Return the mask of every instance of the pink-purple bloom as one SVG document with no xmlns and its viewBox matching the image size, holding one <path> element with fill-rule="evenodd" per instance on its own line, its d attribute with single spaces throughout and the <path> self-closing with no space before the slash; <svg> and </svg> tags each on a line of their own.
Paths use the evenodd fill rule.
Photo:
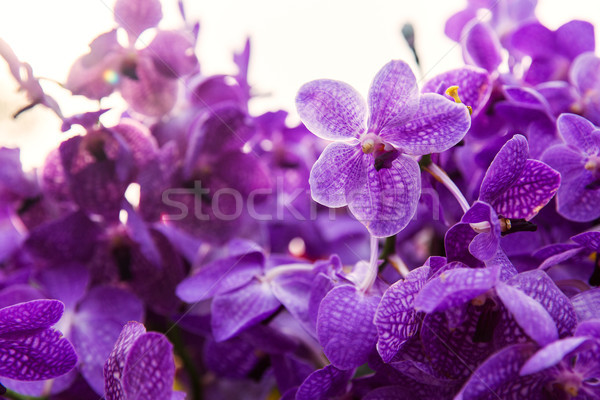
<svg viewBox="0 0 600 400">
<path fill-rule="evenodd" d="M 460 141 L 470 126 L 470 119 L 466 107 L 452 102 L 436 94 L 419 95 L 416 80 L 408 65 L 401 61 L 391 61 L 382 68 L 375 77 L 369 90 L 367 119 L 367 106 L 361 96 L 350 86 L 342 82 L 330 80 L 320 80 L 307 83 L 300 90 L 296 98 L 296 104 L 301 118 L 310 131 L 321 138 L 335 141 L 326 148 L 313 167 L 309 180 L 313 199 L 322 204 L 331 207 L 348 206 L 352 212 L 374 236 L 383 237 L 392 235 L 403 229 L 414 215 L 419 197 L 421 184 L 418 164 L 412 156 L 416 156 L 445 151 Z"/>
</svg>

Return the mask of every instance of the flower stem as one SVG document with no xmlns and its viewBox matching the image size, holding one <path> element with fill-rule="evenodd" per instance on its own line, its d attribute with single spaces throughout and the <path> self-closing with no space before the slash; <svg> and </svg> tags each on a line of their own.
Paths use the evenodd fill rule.
<svg viewBox="0 0 600 400">
<path fill-rule="evenodd" d="M 297 263 L 295 264 L 289 264 L 276 267 L 271 269 L 266 272 L 262 278 L 262 280 L 267 282 L 272 280 L 278 276 L 283 274 L 288 273 L 303 271 L 312 271 L 314 267 L 312 264 L 303 264 Z"/>
<path fill-rule="evenodd" d="M 12 400 L 47 400 L 47 397 L 35 397 L 23 395 L 20 394 L 10 390 L 11 389 L 7 389 L 6 393 L 2 395 L 4 397 L 0 397 L 0 398 L 4 398 Z"/>
<path fill-rule="evenodd" d="M 202 400 L 202 390 L 198 378 L 200 375 L 198 370 L 190 354 L 185 345 L 180 328 L 175 323 L 172 329 L 167 331 L 167 335 L 172 344 L 173 344 L 175 353 L 179 356 L 183 364 L 183 367 L 189 378 L 191 394 L 191 400 Z"/>
<path fill-rule="evenodd" d="M 449 177 L 440 167 L 433 163 L 429 163 L 429 164 L 423 168 L 428 172 L 437 180 L 441 183 L 448 189 L 458 202 L 464 213 L 471 207 L 468 202 L 460 190 L 456 185 Z"/>
<path fill-rule="evenodd" d="M 361 291 L 365 292 L 369 290 L 375 281 L 378 273 L 378 267 L 377 263 L 378 257 L 378 237 L 371 236 L 370 240 L 370 244 L 371 248 L 369 266 L 368 273 L 360 288 Z"/>
</svg>

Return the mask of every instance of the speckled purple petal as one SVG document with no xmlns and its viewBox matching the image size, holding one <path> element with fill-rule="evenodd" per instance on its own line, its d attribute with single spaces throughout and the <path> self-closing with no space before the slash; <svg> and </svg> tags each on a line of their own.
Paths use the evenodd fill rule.
<svg viewBox="0 0 600 400">
<path fill-rule="evenodd" d="M 318 317 L 318 311 L 322 300 L 327 294 L 335 286 L 332 278 L 328 276 L 324 273 L 319 273 L 314 279 L 312 288 L 310 293 L 310 297 L 308 305 L 308 312 L 309 318 L 311 322 L 316 328 Z"/>
<path fill-rule="evenodd" d="M 365 130 L 366 105 L 364 100 L 360 94 L 348 84 L 333 80 L 315 80 L 305 84 L 300 88 L 296 98 L 296 107 L 302 121 L 311 132 L 319 137 L 329 140 L 343 140 L 355 138 Z"/>
<path fill-rule="evenodd" d="M 496 254 L 490 259 L 485 261 L 485 266 L 488 268 L 495 269 L 499 270 L 500 276 L 500 281 L 505 281 L 517 274 L 517 270 L 503 250 L 501 245 Z"/>
<path fill-rule="evenodd" d="M 132 346 L 138 338 L 147 333 L 144 325 L 138 322 L 131 321 L 124 326 L 104 366 L 105 390 L 105 394 L 106 400 L 123 400 L 125 396 L 122 385 L 124 377 L 124 370 L 126 358 Z"/>
<path fill-rule="evenodd" d="M 424 286 L 416 297 L 414 305 L 416 310 L 422 311 L 428 313 L 445 311 L 451 308 L 459 306 L 486 292 L 496 284 L 498 280 L 498 270 L 483 268 L 458 268 L 448 271 L 442 272 L 441 276 L 430 281 Z"/>
<path fill-rule="evenodd" d="M 6 307 L 0 309 L 0 335 L 15 333 L 43 328 L 47 328 L 55 324 L 61 317 L 64 311 L 64 304 L 57 300 L 43 300 L 35 300 L 17 304 Z"/>
<path fill-rule="evenodd" d="M 37 227 L 31 231 L 25 243 L 25 247 L 35 255 L 44 260 L 59 263 L 87 262 L 93 254 L 97 239 L 100 234 L 100 230 L 98 226 L 88 218 L 87 218 L 84 213 L 79 211 L 71 214 L 67 214 L 59 219 L 47 222 Z"/>
<path fill-rule="evenodd" d="M 256 276 L 261 273 L 264 260 L 261 253 L 250 253 L 240 256 L 232 256 L 216 260 L 202 267 L 193 275 L 185 279 L 177 286 L 176 293 L 178 297 L 187 302 L 191 303 L 207 299 L 219 294 L 228 292 L 244 285 Z"/>
<path fill-rule="evenodd" d="M 585 232 L 572 237 L 571 236 L 571 240 L 592 251 L 600 252 L 600 232 L 596 231 L 591 231 L 589 232 Z"/>
<path fill-rule="evenodd" d="M 468 250 L 469 245 L 477 234 L 471 227 L 469 224 L 459 223 L 451 227 L 446 233 L 444 241 L 448 262 L 459 261 L 471 267 L 483 267 L 484 263 L 473 256 Z"/>
<path fill-rule="evenodd" d="M 350 379 L 354 373 L 354 369 L 341 370 L 330 364 L 321 369 L 315 371 L 307 377 L 298 389 L 296 396 L 296 400 L 324 400 L 336 397 L 345 393 Z"/>
<path fill-rule="evenodd" d="M 427 82 L 422 89 L 422 93 L 435 93 L 443 95 L 448 99 L 454 101 L 451 97 L 444 93 L 450 86 L 458 86 L 458 93 L 463 104 L 472 107 L 473 111 L 472 117 L 475 118 L 479 112 L 486 104 L 490 96 L 492 89 L 492 84 L 490 76 L 486 70 L 472 66 L 466 66 L 461 68 L 452 70 L 438 75 Z"/>
<path fill-rule="evenodd" d="M 519 289 L 542 305 L 548 312 L 555 322 L 560 337 L 571 335 L 575 329 L 577 322 L 576 313 L 568 297 L 559 289 L 551 278 L 544 272 L 540 270 L 531 270 L 519 274 L 510 279 L 507 283 Z"/>
<path fill-rule="evenodd" d="M 416 79 L 408 64 L 400 60 L 392 60 L 382 67 L 373 80 L 369 90 L 368 103 L 370 112 L 368 124 L 368 131 L 378 133 L 383 129 L 391 125 L 400 125 L 409 120 L 416 113 L 419 106 L 419 93 Z"/>
<path fill-rule="evenodd" d="M 469 303 L 466 310 L 467 319 L 460 325 L 451 329 L 448 325 L 448 319 L 445 313 L 432 313 L 425 316 L 421 329 L 421 338 L 425 353 L 434 369 L 449 378 L 467 378 L 480 362 L 490 355 L 493 349 L 490 343 L 472 341 L 477 331 L 478 321 L 482 314 L 482 307 L 475 307 Z"/>
<path fill-rule="evenodd" d="M 576 114 L 561 114 L 557 121 L 557 126 L 560 133 L 566 142 L 566 143 L 574 146 L 583 152 L 588 155 L 597 155 L 599 150 L 598 144 L 594 138 L 595 133 L 597 137 L 598 128 L 588 120 Z"/>
<path fill-rule="evenodd" d="M 578 20 L 572 20 L 559 27 L 555 32 L 556 47 L 571 60 L 575 59 L 580 54 L 591 51 L 593 52 L 595 48 L 595 38 L 594 27 L 590 22 Z"/>
<path fill-rule="evenodd" d="M 434 275 L 444 267 L 448 262 L 449 261 L 445 258 L 447 257 L 435 256 L 429 256 L 423 265 L 426 266 L 430 267 L 430 276 Z"/>
<path fill-rule="evenodd" d="M 31 332 L 24 335 L 3 335 L 0 339 L 0 375 L 13 379 L 27 381 L 48 379 L 58 377 L 73 369 L 77 361 L 77 355 L 68 340 L 64 338 L 60 332 L 50 329 L 44 329 Z"/>
<path fill-rule="evenodd" d="M 150 332 L 142 335 L 133 343 L 127 356 L 123 370 L 122 386 L 127 399 L 151 400 L 158 399 L 169 399 L 171 395 L 175 372 L 175 365 L 173 357 L 173 346 L 164 335 L 156 332 Z"/>
<path fill-rule="evenodd" d="M 511 187 L 498 197 L 491 203 L 497 213 L 506 218 L 520 218 L 529 220 L 535 216 L 552 198 L 559 188 L 560 184 L 560 174 L 543 162 L 535 160 L 527 160 L 521 176 Z"/>
<path fill-rule="evenodd" d="M 501 47 L 498 39 L 494 31 L 485 23 L 476 21 L 465 26 L 466 36 L 462 37 L 463 52 L 465 60 L 468 63 L 485 69 L 490 72 L 494 72 L 500 64 L 502 60 L 500 52 Z"/>
<path fill-rule="evenodd" d="M 377 328 L 378 336 L 377 349 L 381 357 L 384 362 L 389 362 L 408 339 L 417 333 L 418 328 L 420 324 L 420 320 L 414 310 L 414 300 L 416 295 L 421 289 L 427 278 L 430 271 L 430 267 L 419 267 L 408 274 L 404 280 L 399 280 L 387 289 L 382 298 L 377 308 L 374 319 L 374 323 Z"/>
<path fill-rule="evenodd" d="M 362 157 L 366 164 L 362 171 L 367 176 L 356 181 L 347 196 L 349 208 L 355 217 L 364 224 L 372 235 L 376 237 L 386 237 L 394 235 L 406 227 L 415 213 L 420 195 L 421 182 L 420 177 L 420 171 L 417 163 L 414 159 L 402 154 L 392 162 L 391 167 L 376 171 L 369 154 Z"/>
<path fill-rule="evenodd" d="M 380 135 L 386 141 L 401 149 L 408 154 L 419 155 L 434 153 L 440 153 L 447 150 L 455 145 L 464 137 L 470 126 L 471 119 L 467 109 L 464 105 L 455 102 L 435 93 L 426 93 L 420 96 L 419 106 L 416 112 L 412 117 L 397 124 L 395 121 L 391 121 L 382 128 Z"/>
<path fill-rule="evenodd" d="M 570 299 L 576 313 L 578 321 L 585 321 L 594 318 L 600 318 L 600 288 L 594 288 L 577 294 Z"/>
<path fill-rule="evenodd" d="M 379 302 L 379 297 L 366 295 L 352 286 L 344 285 L 333 288 L 321 302 L 317 322 L 317 332 L 319 341 L 326 356 L 335 367 L 346 370 L 357 367 L 365 363 L 369 354 L 374 348 L 377 338 L 377 331 L 373 321 L 377 306 Z"/>
<path fill-rule="evenodd" d="M 456 395 L 455 400 L 460 400 L 483 399 L 493 398 L 502 388 L 514 383 L 518 377 L 520 368 L 526 361 L 536 351 L 536 345 L 529 343 L 510 345 L 496 353 L 483 362 L 474 372 L 458 394 Z"/>
<path fill-rule="evenodd" d="M 259 322 L 271 315 L 281 304 L 272 293 L 268 283 L 262 283 L 257 280 L 253 280 L 244 286 L 234 291 L 218 295 L 213 300 L 211 307 L 211 325 L 214 337 L 217 342 L 226 340 L 236 335 L 246 328 Z"/>
<path fill-rule="evenodd" d="M 521 376 L 535 373 L 550 367 L 556 364 L 563 359 L 564 356 L 578 348 L 581 345 L 589 339 L 583 337 L 570 337 L 549 344 L 534 354 L 523 366 L 520 371 Z"/>
<path fill-rule="evenodd" d="M 144 30 L 156 26 L 162 18 L 162 12 L 160 0 L 118 0 L 114 6 L 114 19 L 119 25 L 126 29 L 133 39 L 137 38 Z"/>
<path fill-rule="evenodd" d="M 481 185 L 479 199 L 488 203 L 492 203 L 507 190 L 518 181 L 525 167 L 529 151 L 527 141 L 523 135 L 516 135 L 504 145 L 497 154 L 488 169 Z"/>
<path fill-rule="evenodd" d="M 538 302 L 531 297 L 527 295 L 522 291 L 502 282 L 498 282 L 496 286 L 496 293 L 515 320 L 525 333 L 540 345 L 544 345 L 558 339 L 558 332 L 554 321 L 546 309 Z"/>
<path fill-rule="evenodd" d="M 110 128 L 111 131 L 117 133 L 126 145 L 131 153 L 134 163 L 138 170 L 146 168 L 149 162 L 153 161 L 158 155 L 159 150 L 155 139 L 148 128 L 141 123 L 131 118 L 121 118 L 118 124 Z"/>
<path fill-rule="evenodd" d="M 136 72 L 138 79 L 134 80 L 127 78 L 123 78 L 121 86 L 121 94 L 133 110 L 147 116 L 160 117 L 169 112 L 174 106 L 177 100 L 178 86 L 177 80 L 165 77 L 157 71 L 152 60 L 147 58 L 139 58 L 137 63 Z"/>
<path fill-rule="evenodd" d="M 194 72 L 199 69 L 198 60 L 194 51 L 195 43 L 195 39 L 190 32 L 161 30 L 156 35 L 148 47 L 141 52 L 142 56 L 147 56 L 151 58 L 157 71 L 168 78 L 177 78 Z"/>
<path fill-rule="evenodd" d="M 358 146 L 341 143 L 331 143 L 325 149 L 311 169 L 309 180 L 312 199 L 319 203 L 331 207 L 340 207 L 348 204 L 347 196 L 349 187 L 353 187 L 365 179 L 363 168 L 365 162 L 363 160 L 368 156 L 363 154 Z"/>
</svg>

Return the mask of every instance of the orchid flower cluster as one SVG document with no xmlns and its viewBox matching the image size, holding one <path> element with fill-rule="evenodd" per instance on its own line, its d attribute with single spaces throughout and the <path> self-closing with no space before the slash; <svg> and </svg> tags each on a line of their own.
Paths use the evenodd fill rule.
<svg viewBox="0 0 600 400">
<path fill-rule="evenodd" d="M 92 40 L 89 51 L 74 62 L 63 89 L 99 102 L 98 109 L 67 117 L 27 64 L 0 38 L 0 54 L 30 102 L 15 117 L 35 106 L 51 108 L 61 119 L 65 140 L 32 172 L 22 169 L 19 149 L 0 148 L 0 395 L 6 398 L 139 400 L 174 399 L 420 399 L 600 399 L 600 58 L 595 55 L 594 26 L 575 19 L 552 31 L 535 18 L 536 0 L 473 0 L 447 21 L 445 34 L 461 46 L 466 65 L 427 79 L 417 79 L 407 60 L 392 60 L 376 72 L 366 99 L 347 83 L 329 79 L 311 81 L 300 87 L 295 101 L 302 124 L 289 127 L 285 110 L 253 115 L 247 106 L 255 94 L 248 80 L 250 42 L 233 56 L 237 75 L 205 75 L 195 52 L 200 25 L 186 17 L 181 1 L 182 29 L 161 29 L 162 11 L 159 0 L 117 0 L 114 11 L 116 27 Z M 104 124 L 103 99 L 116 92 L 127 102 L 116 124 Z M 403 31 L 416 56 L 413 30 L 408 25 Z M 155 32 L 150 43 L 142 43 L 145 31 Z M 117 40 L 119 31 L 126 33 L 127 41 Z"/>
</svg>

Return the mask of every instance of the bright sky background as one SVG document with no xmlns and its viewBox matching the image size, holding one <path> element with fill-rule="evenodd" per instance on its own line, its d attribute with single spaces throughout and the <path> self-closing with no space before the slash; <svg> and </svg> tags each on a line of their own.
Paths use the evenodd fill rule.
<svg viewBox="0 0 600 400">
<path fill-rule="evenodd" d="M 250 81 L 258 93 L 265 94 L 251 104 L 254 113 L 285 108 L 295 119 L 294 100 L 297 89 L 311 79 L 328 78 L 347 81 L 365 95 L 372 78 L 381 66 L 391 59 L 400 58 L 412 63 L 413 57 L 400 35 L 400 27 L 406 22 L 413 23 L 425 78 L 461 65 L 460 48 L 443 35 L 444 20 L 464 6 L 465 0 L 225 0 L 189 0 L 185 3 L 189 19 L 199 19 L 201 24 L 200 38 L 197 49 L 203 72 L 208 74 L 236 72 L 232 60 L 232 52 L 242 47 L 247 35 L 252 37 Z M 115 0 L 0 0 L 0 37 L 9 43 L 19 58 L 31 64 L 36 75 L 62 81 L 66 79 L 71 64 L 78 56 L 87 52 L 89 42 L 99 34 L 109 30 L 115 25 L 111 10 Z M 38 107 L 21 115 L 16 121 L 11 119 L 11 114 L 26 104 L 24 97 L 14 92 L 17 88 L 4 62 L 0 59 L 0 146 L 21 146 L 23 163 L 28 167 L 42 165 L 45 154 L 66 137 L 60 131 L 60 121 L 49 111 Z M 597 11 L 597 2 L 589 0 L 539 0 L 537 15 L 543 23 L 553 29 L 572 19 L 584 19 L 597 25 L 597 41 L 600 45 L 600 15 Z M 43 85 L 59 102 L 66 115 L 94 109 L 95 104 L 71 97 L 54 83 L 48 82 Z M 176 0 L 163 0 L 164 27 L 176 27 L 180 22 Z"/>
</svg>

